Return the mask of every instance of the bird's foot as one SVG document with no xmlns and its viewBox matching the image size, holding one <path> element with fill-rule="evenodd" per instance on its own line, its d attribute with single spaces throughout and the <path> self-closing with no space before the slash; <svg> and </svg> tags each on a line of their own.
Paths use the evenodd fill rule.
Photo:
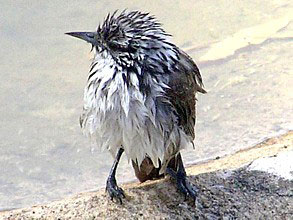
<svg viewBox="0 0 293 220">
<path fill-rule="evenodd" d="M 187 180 L 187 176 L 186 176 L 185 172 L 181 172 L 180 170 L 177 172 L 176 172 L 171 168 L 167 168 L 166 171 L 170 176 L 176 180 L 177 188 L 185 197 L 185 201 L 187 198 L 188 197 L 190 197 L 195 200 L 198 194 L 198 190 L 196 186 L 195 186 Z"/>
<path fill-rule="evenodd" d="M 109 176 L 107 180 L 106 186 L 106 190 L 109 195 L 112 201 L 114 199 L 120 202 L 121 205 L 122 203 L 122 198 L 125 198 L 125 196 L 124 192 L 122 188 L 118 187 L 115 177 Z"/>
</svg>

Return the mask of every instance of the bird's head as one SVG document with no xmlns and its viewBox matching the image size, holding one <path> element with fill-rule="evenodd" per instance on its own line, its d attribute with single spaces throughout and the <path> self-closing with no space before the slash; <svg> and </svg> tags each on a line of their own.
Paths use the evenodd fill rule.
<svg viewBox="0 0 293 220">
<path fill-rule="evenodd" d="M 100 24 L 95 32 L 70 32 L 65 34 L 82 39 L 91 44 L 94 49 L 95 53 L 99 55 L 105 53 L 113 58 L 118 65 L 128 67 L 133 65 L 135 61 L 142 61 L 147 56 L 154 56 L 158 55 L 161 49 L 164 51 L 175 47 L 168 39 L 170 35 L 165 32 L 155 18 L 147 13 L 143 13 L 138 11 L 134 11 L 128 12 L 124 11 L 117 16 L 117 11 L 111 15 L 109 13 L 101 26 Z"/>
</svg>

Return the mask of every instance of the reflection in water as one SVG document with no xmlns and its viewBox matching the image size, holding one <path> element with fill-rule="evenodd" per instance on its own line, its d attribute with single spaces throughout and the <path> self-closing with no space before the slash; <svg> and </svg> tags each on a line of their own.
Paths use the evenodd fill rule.
<svg viewBox="0 0 293 220">
<path fill-rule="evenodd" d="M 1 139 L 0 158 L 0 209 L 20 207 L 61 198 L 66 195 L 103 186 L 113 158 L 107 153 L 101 153 L 96 149 L 92 148 L 87 139 L 82 136 L 78 123 L 78 119 L 82 105 L 82 94 L 86 79 L 90 46 L 69 39 L 62 33 L 74 30 L 93 30 L 108 12 L 123 8 L 136 9 L 153 12 L 163 24 L 166 30 L 174 35 L 174 42 L 186 48 L 192 57 L 198 60 L 208 94 L 199 96 L 196 150 L 189 149 L 183 152 L 183 156 L 187 164 L 236 151 L 254 144 L 269 136 L 284 132 L 292 128 L 292 93 L 289 88 L 292 83 L 292 40 L 293 22 L 288 13 L 292 6 L 289 1 L 267 2 L 246 1 L 233 6 L 229 1 L 221 0 L 216 6 L 210 1 L 201 0 L 196 2 L 185 1 L 175 2 L 171 5 L 165 0 L 161 3 L 138 1 L 133 8 L 133 2 L 125 1 L 109 3 L 104 0 L 98 3 L 89 1 L 81 5 L 68 1 L 59 2 L 51 1 L 29 4 L 5 2 L 1 4 L 0 35 L 1 76 L 0 87 L 0 112 L 2 116 L 0 130 Z M 119 169 L 118 181 L 127 181 L 133 179 L 133 171 L 123 157 Z M 265 27 L 264 32 L 254 31 L 254 27 L 260 28 Z M 224 53 L 226 48 L 230 48 L 229 53 Z"/>
</svg>

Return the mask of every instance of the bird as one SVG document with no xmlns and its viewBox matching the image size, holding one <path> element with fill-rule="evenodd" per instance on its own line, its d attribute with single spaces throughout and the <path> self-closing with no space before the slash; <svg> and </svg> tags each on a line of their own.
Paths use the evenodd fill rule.
<svg viewBox="0 0 293 220">
<path fill-rule="evenodd" d="M 182 194 L 195 200 L 198 194 L 198 188 L 188 180 L 180 151 L 189 146 L 194 147 L 197 93 L 206 93 L 199 69 L 191 57 L 172 42 L 171 35 L 163 30 L 162 25 L 155 16 L 147 12 L 142 12 L 138 10 L 130 11 L 124 10 L 120 12 L 116 11 L 107 15 L 102 23 L 98 25 L 96 31 L 90 32 L 69 32 L 65 34 L 85 41 L 90 44 L 94 55 L 90 67 L 84 92 L 84 103 L 82 113 L 80 117 L 80 125 L 84 134 L 94 141 L 95 145 L 103 150 L 107 150 L 112 154 L 114 161 L 106 182 L 106 191 L 111 199 L 121 203 L 125 198 L 124 190 L 118 186 L 116 179 L 116 171 L 123 152 L 132 164 L 136 176 L 140 182 L 161 178 L 168 175 L 175 181 L 177 188 Z"/>
</svg>

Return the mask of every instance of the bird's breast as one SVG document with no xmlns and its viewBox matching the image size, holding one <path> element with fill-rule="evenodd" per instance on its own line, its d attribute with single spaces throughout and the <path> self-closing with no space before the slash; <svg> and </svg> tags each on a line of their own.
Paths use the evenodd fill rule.
<svg viewBox="0 0 293 220">
<path fill-rule="evenodd" d="M 138 162 L 139 165 L 146 156 L 150 157 L 154 165 L 158 168 L 159 160 L 163 161 L 166 154 L 171 155 L 188 142 L 188 138 L 176 124 L 176 117 L 168 104 L 164 102 L 164 91 L 165 85 L 149 75 L 145 73 L 145 80 L 150 88 L 148 93 L 143 93 L 140 89 L 140 84 L 137 73 L 129 71 L 128 72 L 118 67 L 110 59 L 96 64 L 91 69 L 88 82 L 84 94 L 84 108 L 81 117 L 81 125 L 84 133 L 93 138 L 99 147 L 103 149 L 107 149 L 114 155 L 119 147 L 122 145 L 128 158 Z"/>
<path fill-rule="evenodd" d="M 114 155 L 118 147 L 123 145 L 126 155 L 131 159 L 136 160 L 140 163 L 144 159 L 145 155 L 149 155 L 153 159 L 155 164 L 158 165 L 158 158 L 162 158 L 164 153 L 163 134 L 157 130 L 156 113 L 155 101 L 156 97 L 151 95 L 147 96 L 140 91 L 138 78 L 135 72 L 128 72 L 111 65 L 104 65 L 103 68 L 96 71 L 95 76 L 92 75 L 85 89 L 84 98 L 84 109 L 81 118 L 81 123 L 84 133 L 94 138 L 98 146 L 104 149 L 109 149 Z M 152 146 L 156 144 L 158 146 Z"/>
<path fill-rule="evenodd" d="M 89 75 L 88 83 L 85 89 L 84 97 L 85 109 L 95 109 L 95 111 L 105 114 L 108 112 L 113 111 L 123 113 L 127 116 L 130 110 L 131 105 L 135 102 L 137 102 L 143 105 L 145 100 L 145 96 L 141 92 L 139 89 L 139 83 L 137 75 L 133 72 L 129 72 L 116 65 L 113 61 L 109 60 L 104 61 L 96 64 Z"/>
</svg>

